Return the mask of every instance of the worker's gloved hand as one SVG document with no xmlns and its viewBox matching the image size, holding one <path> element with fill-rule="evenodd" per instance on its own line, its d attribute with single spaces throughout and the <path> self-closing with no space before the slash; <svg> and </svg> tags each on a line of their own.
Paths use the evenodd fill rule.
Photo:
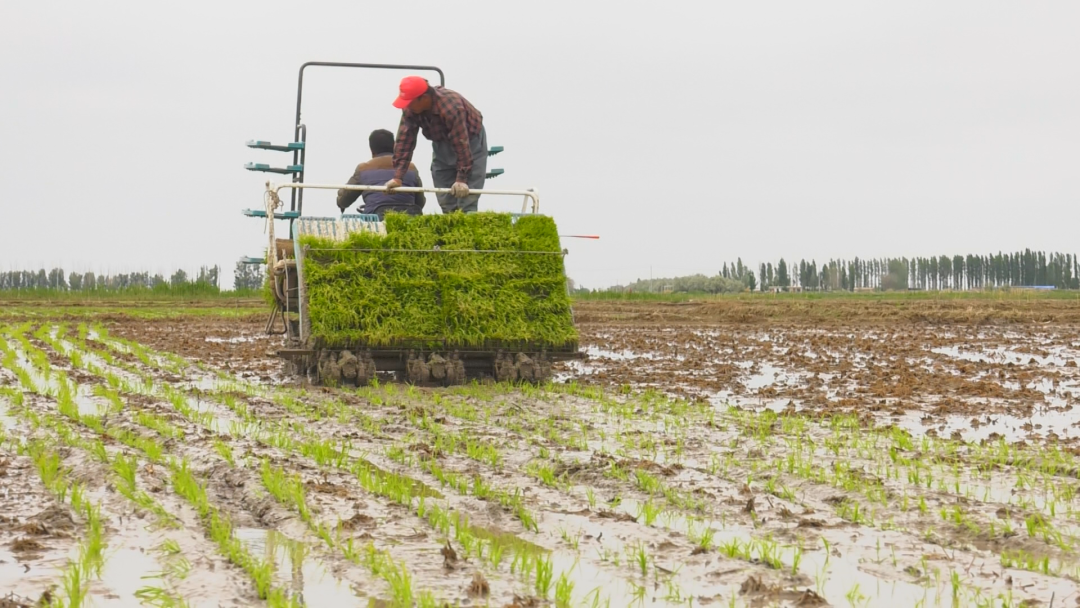
<svg viewBox="0 0 1080 608">
<path fill-rule="evenodd" d="M 450 189 L 450 194 L 457 198 L 463 198 L 469 195 L 469 187 L 466 183 L 458 181 L 453 184 Z"/>
<path fill-rule="evenodd" d="M 402 186 L 402 182 L 398 179 L 394 178 L 385 183 L 385 187 L 389 190 Z"/>
</svg>

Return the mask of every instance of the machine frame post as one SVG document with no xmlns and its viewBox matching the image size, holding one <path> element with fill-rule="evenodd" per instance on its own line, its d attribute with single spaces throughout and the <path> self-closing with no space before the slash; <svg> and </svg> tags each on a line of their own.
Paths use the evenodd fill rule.
<svg viewBox="0 0 1080 608">
<path fill-rule="evenodd" d="M 306 126 L 301 123 L 302 113 L 303 86 L 304 70 L 309 67 L 333 67 L 425 71 L 435 71 L 439 76 L 440 86 L 445 86 L 445 76 L 442 70 L 435 66 L 394 64 L 332 62 L 312 61 L 304 63 L 299 69 L 297 93 L 297 100 L 294 124 L 295 126 L 294 141 L 306 141 Z M 293 190 L 290 210 L 302 213 L 303 189 Z M 303 164 L 306 151 L 306 144 L 303 149 L 294 151 L 293 165 Z M 303 172 L 294 175 L 294 183 L 303 183 Z"/>
</svg>

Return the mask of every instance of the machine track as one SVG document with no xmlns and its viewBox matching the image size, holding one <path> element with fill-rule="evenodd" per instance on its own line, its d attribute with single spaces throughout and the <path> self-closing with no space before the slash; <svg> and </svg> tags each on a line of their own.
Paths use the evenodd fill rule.
<svg viewBox="0 0 1080 608">
<path fill-rule="evenodd" d="M 305 377 L 313 383 L 337 386 L 347 385 L 362 386 L 381 376 L 392 375 L 395 380 L 417 385 L 436 385 L 447 386 L 463 384 L 475 379 L 489 378 L 502 382 L 515 382 L 542 383 L 551 379 L 553 361 L 579 357 L 576 353 L 554 353 L 501 350 L 497 351 L 422 351 L 412 350 L 288 349 L 278 353 L 288 361 L 287 373 Z"/>
</svg>

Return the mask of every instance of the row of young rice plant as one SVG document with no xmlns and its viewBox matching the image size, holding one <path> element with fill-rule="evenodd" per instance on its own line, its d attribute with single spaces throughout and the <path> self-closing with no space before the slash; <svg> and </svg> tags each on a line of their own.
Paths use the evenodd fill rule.
<svg viewBox="0 0 1080 608">
<path fill-rule="evenodd" d="M 639 470 L 629 474 L 626 472 L 616 473 L 616 476 L 634 484 L 641 490 L 646 491 L 651 489 L 652 493 L 657 494 L 664 494 L 664 488 L 656 484 L 655 480 L 648 474 Z M 565 488 L 569 486 L 566 479 L 556 479 L 551 474 L 552 470 L 556 468 L 555 466 L 538 466 L 533 469 L 535 476 L 543 482 L 546 480 L 546 485 L 552 486 L 557 488 L 561 487 Z M 775 493 L 774 495 L 790 500 L 794 499 L 794 491 L 793 487 L 777 487 L 769 488 L 769 485 L 773 478 L 769 477 L 765 477 L 760 484 L 768 490 Z M 713 428 L 718 418 L 715 412 L 708 412 L 709 419 L 705 421 L 708 427 Z M 554 397 L 558 398 L 566 392 L 561 387 L 560 390 L 554 391 Z M 696 534 L 698 540 L 708 536 L 707 529 L 704 534 L 700 533 Z M 997 599 L 1006 603 L 1013 601 L 1007 598 L 1008 594 L 1002 594 L 1006 597 Z M 646 501 L 644 508 L 646 518 L 649 518 L 648 513 L 650 510 Z M 970 588 L 970 593 L 973 598 L 977 594 L 978 590 L 974 588 Z M 488 392 L 490 398 L 490 393 L 499 391 L 492 391 L 487 387 L 479 390 Z M 685 507 L 685 505 L 678 505 L 678 500 L 668 501 L 676 506 L 680 506 Z M 586 488 L 587 494 L 592 494 L 591 488 Z M 569 445 L 570 448 L 579 449 L 577 446 Z M 842 511 L 846 505 L 842 505 L 838 508 Z M 564 441 L 564 445 L 573 442 Z M 681 458 L 676 452 L 675 458 Z M 733 544 L 729 543 L 728 546 L 733 548 Z M 805 418 L 801 424 L 805 426 Z M 666 427 L 671 428 L 670 422 Z M 590 499 L 589 503 L 593 503 L 593 499 Z M 707 467 L 702 467 L 703 472 Z M 764 539 L 765 542 L 767 547 L 767 539 Z M 679 408 L 685 411 L 685 407 Z M 551 463 L 556 466 L 559 463 Z M 749 478 L 753 484 L 753 478 Z M 982 600 L 988 600 L 985 596 Z M 698 416 L 699 419 L 705 416 Z M 695 421 L 690 421 L 692 425 Z M 642 410 L 639 406 L 638 411 Z M 738 553 L 733 550 L 732 553 Z M 795 554 L 799 552 L 796 549 Z M 769 473 L 766 469 L 765 473 Z M 697 455 L 690 455 L 692 457 Z M 760 541 L 763 539 L 756 539 Z"/>
<path fill-rule="evenodd" d="M 594 413 L 605 408 L 614 419 L 623 421 L 628 427 L 635 424 L 650 423 L 649 435 L 657 435 L 670 430 L 678 434 L 682 432 L 677 424 L 673 423 L 673 419 L 685 414 L 676 407 L 642 398 L 631 400 L 603 394 Z M 685 444 L 681 447 L 643 437 L 631 438 L 629 432 L 611 438 L 615 447 L 614 454 L 619 454 L 620 449 L 624 455 L 633 455 L 655 461 L 663 460 L 677 463 L 681 459 L 691 462 L 701 454 L 694 454 L 692 449 L 687 449 Z M 769 471 L 781 467 L 780 457 L 770 459 L 769 463 L 758 462 L 751 464 L 749 468 L 757 467 L 757 471 L 751 470 L 749 479 L 752 485 L 756 485 L 771 494 L 791 498 L 791 493 L 797 490 L 796 486 L 790 483 L 773 482 L 779 477 Z M 544 431 L 545 439 L 562 439 L 561 443 L 557 442 L 561 448 L 580 450 L 584 444 L 587 448 L 589 440 L 596 441 L 595 436 L 590 438 L 587 432 L 571 425 L 556 425 L 547 427 Z M 1066 465 L 1060 458 L 1055 465 L 1055 457 L 1052 453 L 1038 457 L 1028 457 L 1030 450 L 1013 458 L 1018 467 L 1032 466 L 1047 469 L 1053 467 L 1061 471 Z M 664 488 L 656 486 L 647 475 L 642 475 L 636 470 L 625 468 L 626 477 L 625 481 L 640 490 L 652 489 L 658 498 L 664 494 Z M 830 485 L 839 485 L 839 490 L 858 481 L 858 474 L 856 470 L 847 470 L 841 467 L 838 472 L 834 471 L 830 474 L 836 481 L 829 480 Z M 713 419 L 707 419 L 703 408 L 701 412 L 691 410 L 688 420 L 689 424 L 715 424 L 718 418 L 715 412 L 710 412 Z M 472 390 L 483 392 L 508 394 L 512 391 L 528 392 L 530 389 L 502 387 L 484 387 L 476 388 L 466 387 L 460 390 Z M 849 509 L 848 518 L 862 521 L 860 525 L 867 524 L 862 508 L 857 509 L 850 501 L 844 506 L 838 506 L 837 510 Z M 553 387 L 540 390 L 537 394 L 542 397 L 547 394 L 554 398 L 565 396 L 568 391 L 563 387 Z M 1067 490 L 1058 489 L 1059 505 L 1045 507 L 1067 513 L 1070 507 L 1065 501 Z M 475 407 L 465 404 L 452 405 L 459 414 L 476 416 Z M 940 473 L 934 473 L 933 490 L 941 491 L 941 478 L 948 478 L 944 473 L 945 467 L 938 466 Z M 756 420 L 757 429 L 765 429 L 770 436 L 776 434 L 775 425 L 762 420 Z M 731 458 L 729 451 L 717 455 L 719 464 L 715 465 L 715 469 L 719 472 L 724 462 Z M 681 508 L 667 497 L 661 498 L 668 507 L 677 510 Z M 933 450 L 949 444 L 934 440 L 930 446 Z M 880 484 L 870 486 L 866 492 L 880 492 Z M 732 475 L 743 469 L 729 465 L 728 472 Z M 1017 507 L 1022 509 L 1021 502 L 1026 500 L 1033 503 L 1030 497 L 1017 499 Z M 1039 481 L 1039 476 L 1034 476 L 1026 482 L 1028 486 Z M 1023 561 L 1024 557 L 1011 554 L 1009 559 L 1013 561 Z M 720 423 L 734 428 L 733 422 L 729 417 Z M 440 393 L 445 404 L 453 401 L 450 396 Z M 878 460 L 882 454 L 888 455 L 889 450 L 876 450 Z M 548 476 L 539 466 L 535 471 L 538 476 Z M 559 463 L 552 461 L 546 465 L 553 470 Z M 822 478 L 802 480 L 808 482 L 820 483 Z M 766 448 L 773 449 L 776 444 L 762 444 Z M 776 487 L 771 489 L 767 486 L 771 482 L 777 483 Z M 376 423 L 371 428 L 380 428 L 384 425 Z M 796 462 L 795 467 L 804 467 L 804 463 Z M 919 503 L 913 496 L 910 500 L 914 504 Z M 1040 526 L 1036 525 L 1032 527 L 1039 533 Z M 317 401 L 303 400 L 307 403 L 321 403 Z M 620 476 L 624 473 L 615 471 L 613 475 Z M 818 467 L 828 473 L 828 467 Z M 871 449 L 864 444 L 863 451 Z M 711 464 L 700 467 L 707 470 Z M 1043 483 L 1043 488 L 1049 488 L 1049 484 Z M 859 486 L 860 491 L 867 484 L 863 484 Z M 732 417 L 740 412 L 731 412 Z M 955 467 L 951 476 L 955 478 Z M 467 413 L 471 407 L 474 413 Z M 1050 494 L 1054 495 L 1054 490 L 1050 490 Z M 870 504 L 868 498 L 864 504 Z M 449 405 L 443 410 L 449 410 Z M 841 450 L 847 449 L 841 445 Z M 1025 463 L 1025 457 L 1030 463 Z M 948 458 L 947 453 L 942 456 Z M 791 432 L 800 432 L 792 429 Z M 808 449 L 803 447 L 804 452 Z M 783 422 L 776 424 L 787 424 Z"/>
<path fill-rule="evenodd" d="M 166 528 L 179 528 L 178 519 L 136 484 L 138 465 L 136 457 L 126 455 L 120 450 L 108 451 L 100 435 L 81 433 L 72 426 L 72 422 L 83 425 L 87 431 L 99 427 L 86 414 L 78 417 L 59 416 L 30 407 L 25 402 L 24 393 L 17 389 L 2 386 L 0 393 L 8 402 L 8 411 L 29 426 L 32 435 L 44 430 L 52 434 L 48 440 L 34 439 L 30 441 L 32 455 L 37 447 L 58 444 L 79 450 L 108 470 L 108 478 L 118 492 L 134 506 L 156 516 L 151 525 Z M 172 585 L 186 577 L 191 565 L 184 557 L 175 541 L 166 541 L 159 549 L 163 556 L 161 561 L 163 568 L 158 577 L 163 581 L 163 585 L 148 585 L 136 591 L 136 598 L 160 606 L 184 607 L 188 604 Z M 85 588 L 78 592 L 72 586 L 75 579 L 64 579 L 66 605 L 79 606 L 86 597 Z M 53 456 L 45 458 L 51 470 L 59 466 L 52 462 Z M 84 574 L 91 571 L 80 567 L 79 572 Z M 92 572 L 100 576 L 100 567 Z M 100 522 L 100 508 L 96 518 Z"/>
<path fill-rule="evenodd" d="M 386 554 L 378 560 L 365 562 L 378 574 L 382 574 L 393 583 L 394 606 L 413 605 L 407 600 L 413 595 L 407 571 L 402 566 L 397 564 Z M 183 461 L 180 470 L 174 471 L 174 485 L 178 484 L 179 491 L 196 505 L 201 516 L 209 519 L 212 530 L 221 525 L 216 512 L 208 511 L 204 501 L 205 497 L 193 481 L 194 475 Z M 168 386 L 159 386 L 159 393 L 163 393 L 178 412 L 190 421 L 206 428 L 216 428 L 212 416 L 208 417 L 206 412 L 196 412 L 186 404 L 187 395 Z M 287 506 L 296 505 L 298 496 L 302 506 L 303 488 L 287 483 L 268 483 L 280 477 L 269 475 L 269 465 L 264 462 L 263 479 L 271 495 Z M 178 427 L 162 422 L 160 418 L 146 412 L 139 412 L 136 416 L 137 422 L 169 437 L 177 437 L 180 432 Z M 300 509 L 301 517 L 306 523 L 311 524 L 316 535 L 330 543 L 332 549 L 335 544 L 327 526 L 314 524 L 306 507 Z M 236 462 L 228 443 L 218 440 L 214 440 L 215 451 L 223 461 L 234 467 L 243 465 Z M 324 445 L 314 446 L 309 445 L 307 451 L 315 455 L 333 454 L 333 450 Z M 422 605 L 435 605 L 431 594 L 421 594 Z M 284 439 L 273 443 L 287 449 L 292 445 L 283 434 L 277 434 Z M 153 358 L 144 350 L 140 359 L 145 363 L 161 359 Z M 269 573 L 261 570 L 256 584 L 261 584 Z M 257 424 L 255 418 L 245 411 L 245 422 Z M 125 348 L 141 348 L 127 344 Z M 301 445 L 300 451 L 305 451 L 305 446 Z M 155 422 L 147 424 L 148 418 Z M 231 546 L 226 550 L 236 550 Z M 349 547 L 353 544 L 350 538 Z"/>
<path fill-rule="evenodd" d="M 715 455 L 706 470 L 712 474 L 734 469 L 735 478 L 724 475 L 730 481 L 745 480 L 748 486 L 754 484 L 775 496 L 789 500 L 796 498 L 793 486 L 775 483 L 781 473 L 805 471 L 804 479 L 813 483 L 826 483 L 847 491 L 862 492 L 875 499 L 900 497 L 901 503 L 906 504 L 909 497 L 901 483 L 898 488 L 882 488 L 880 483 L 867 483 L 876 479 L 858 467 L 873 471 L 883 459 L 895 462 L 904 458 L 897 453 L 913 449 L 911 436 L 896 429 L 865 429 L 856 418 L 835 417 L 819 422 L 804 416 L 779 416 L 769 411 L 755 413 L 733 408 L 720 417 L 714 417 L 710 412 L 708 421 L 695 416 L 709 428 L 714 428 L 718 419 L 741 430 L 743 436 L 761 439 L 738 457 L 739 466 L 733 466 L 735 449 L 741 440 L 736 436 L 722 462 Z M 813 465 L 797 456 L 800 445 L 814 446 L 815 441 L 837 456 L 837 462 L 823 466 L 820 456 Z M 957 449 L 970 449 L 986 453 L 993 451 L 987 446 L 972 446 L 953 441 L 924 438 L 922 453 L 943 448 L 955 454 Z M 845 501 L 836 505 L 837 512 L 843 517 L 861 525 L 874 523 L 859 515 L 857 502 Z M 1057 447 L 1051 446 L 1030 450 L 1041 455 L 1031 459 L 1042 463 L 1057 463 L 1060 468 L 1063 457 Z M 898 444 L 890 447 L 860 440 L 859 433 L 874 434 L 878 439 L 893 438 Z M 1052 544 L 1060 545 L 1060 535 L 1045 536 L 1045 527 L 1031 526 L 1032 515 L 1025 521 L 1030 533 L 1035 530 Z M 954 504 L 948 509 L 942 509 L 942 519 L 951 520 L 964 510 Z M 858 453 L 844 454 L 840 434 L 846 442 L 862 448 Z M 830 429 L 830 433 L 820 433 L 816 439 L 808 438 L 808 432 L 820 425 Z M 1036 571 L 1053 576 L 1044 557 Z M 887 481 L 900 479 L 902 475 L 893 470 L 892 475 L 880 474 Z M 776 447 L 778 437 L 786 442 L 787 455 Z M 956 476 L 956 459 L 950 458 L 950 468 Z M 1004 565 L 1016 564 L 1017 559 L 1002 560 Z M 994 536 L 994 522 L 989 522 L 990 537 Z M 947 489 L 939 486 L 942 497 L 947 496 Z M 747 453 L 755 453 L 761 456 L 746 459 Z M 962 495 L 953 484 L 953 496 Z M 970 500 L 972 494 L 968 491 L 961 498 Z M 963 527 L 971 529 L 971 522 L 964 520 Z M 878 528 L 897 529 L 890 524 Z M 1059 496 L 1073 493 L 1057 492 Z M 1010 525 L 1006 519 L 1005 530 Z M 978 531 L 985 537 L 985 530 Z"/>
<path fill-rule="evenodd" d="M 387 450 L 391 458 L 411 466 L 419 465 L 446 485 L 454 487 L 462 494 L 469 493 L 482 498 L 488 490 L 481 474 L 462 475 L 441 464 L 438 459 L 424 453 L 408 452 L 404 446 L 415 441 L 428 446 L 443 446 L 433 452 L 457 453 L 483 465 L 493 473 L 502 473 L 503 459 L 498 447 L 466 430 L 452 430 L 434 420 L 441 407 L 432 412 L 424 408 L 414 408 L 405 417 L 418 433 L 427 433 L 426 437 L 406 436 L 400 445 Z M 603 550 L 604 561 L 619 566 L 624 562 L 628 565 L 639 564 L 641 577 L 660 572 L 647 567 L 653 562 L 645 542 L 624 548 L 627 555 L 624 560 L 607 558 L 618 551 Z M 549 467 L 535 465 L 535 461 L 526 466 L 525 472 L 532 475 L 535 470 L 542 471 L 534 476 L 544 483 L 573 497 L 573 492 L 563 477 L 556 481 Z M 746 562 L 754 562 L 759 547 L 768 558 L 776 554 L 776 544 L 769 539 L 753 540 L 747 537 L 746 546 L 755 550 L 755 556 L 746 555 Z M 682 592 L 674 577 L 664 577 L 665 597 L 668 601 L 681 602 Z M 522 413 L 525 424 L 534 430 L 525 434 L 524 443 L 528 444 L 537 439 L 540 415 L 534 420 L 530 414 Z M 567 548 L 577 552 L 579 541 L 566 530 L 559 530 Z M 708 545 L 712 542 L 708 527 L 703 527 L 700 536 L 695 535 L 695 541 Z M 480 420 L 475 411 L 460 412 L 462 419 L 472 421 Z M 590 493 L 589 507 L 594 511 L 597 507 L 595 496 Z M 492 421 L 490 416 L 484 416 L 483 427 L 488 427 Z M 441 404 L 456 408 L 453 402 L 444 399 Z M 638 587 L 642 593 L 646 587 L 643 580 Z M 519 490 L 515 489 L 514 496 L 520 496 Z M 652 504 L 647 502 L 644 508 L 649 509 Z M 652 526 L 654 517 L 646 522 Z M 509 485 L 504 481 L 501 485 L 505 488 Z M 457 391 L 468 391 L 458 386 Z"/>
<path fill-rule="evenodd" d="M 293 606 L 297 604 L 284 588 L 272 584 L 273 562 L 254 557 L 233 532 L 233 528 L 227 516 L 210 502 L 205 490 L 190 470 L 187 461 L 165 454 L 159 443 L 153 439 L 113 427 L 108 427 L 101 417 L 90 414 L 81 414 L 68 403 L 73 384 L 61 370 L 52 370 L 46 378 L 55 382 L 61 388 L 54 390 L 36 385 L 28 374 L 20 375 L 24 389 L 45 398 L 57 397 L 57 408 L 61 415 L 98 435 L 88 444 L 79 441 L 70 429 L 56 417 L 29 412 L 50 425 L 73 446 L 87 446 L 90 454 L 111 463 L 119 480 L 118 490 L 141 506 L 155 512 L 166 521 L 172 518 L 145 494 L 134 487 L 135 462 L 119 454 L 110 459 L 101 441 L 101 437 L 110 437 L 139 452 L 152 463 L 166 467 L 171 473 L 171 483 L 174 493 L 194 508 L 206 528 L 209 537 L 225 557 L 249 576 L 260 599 L 266 600 L 272 606 Z M 40 351 L 25 341 L 22 346 L 31 361 L 40 359 Z M 148 589 L 143 595 L 156 595 L 160 600 L 163 596 Z"/>
<path fill-rule="evenodd" d="M 297 453 L 315 458 L 319 466 L 332 466 L 351 471 L 363 487 L 368 491 L 407 505 L 413 500 L 412 489 L 419 487 L 419 500 L 415 509 L 421 517 L 437 526 L 437 522 L 444 520 L 452 525 L 443 532 L 453 529 L 455 538 L 464 544 L 467 551 L 476 551 L 477 556 L 485 554 L 485 546 L 494 546 L 486 554 L 498 563 L 505 551 L 502 539 L 483 539 L 476 534 L 464 516 L 424 502 L 434 494 L 415 482 L 377 469 L 365 461 L 346 456 L 349 450 L 346 445 L 337 449 L 325 443 L 315 445 L 292 439 L 292 433 L 296 428 L 277 428 L 259 419 L 229 393 L 223 393 L 223 401 L 247 423 L 259 429 L 252 436 L 269 438 L 266 444 L 292 454 Z M 354 547 L 352 539 L 341 543 L 328 525 L 316 523 L 304 514 L 311 514 L 302 504 L 302 494 L 296 494 L 297 484 L 284 482 L 279 478 L 285 472 L 277 469 L 264 469 L 262 477 L 268 491 L 285 505 L 293 507 L 312 528 L 313 532 L 333 548 L 339 545 L 346 557 L 352 561 L 366 565 L 374 572 L 383 576 L 390 585 L 395 604 L 406 605 L 413 595 L 407 571 L 403 564 L 397 564 L 386 554 L 374 560 L 374 544 L 362 550 Z M 422 592 L 416 596 L 422 606 L 435 601 L 433 594 Z M 530 556 L 514 556 L 523 566 Z M 227 448 L 219 451 L 224 457 L 228 456 Z M 206 420 L 192 420 L 206 424 Z"/>
<path fill-rule="evenodd" d="M 757 459 L 761 470 L 750 474 L 775 472 L 819 483 L 826 483 L 846 492 L 863 494 L 872 510 L 868 513 L 850 515 L 873 524 L 875 505 L 914 515 L 925 531 L 945 525 L 978 537 L 1007 538 L 1013 536 L 1014 517 L 1020 518 L 1029 535 L 1066 554 L 1072 554 L 1077 543 L 1076 512 L 1076 484 L 1045 471 L 1034 476 L 1042 480 L 1041 487 L 1035 488 L 1023 466 L 1003 465 L 1000 454 L 1015 450 L 1002 441 L 992 445 L 966 446 L 931 438 L 916 441 L 906 432 L 895 428 L 888 430 L 861 430 L 855 418 L 834 418 L 829 422 L 830 434 L 823 437 L 824 451 L 798 438 L 787 441 L 786 455 Z M 1049 446 L 1036 461 L 1041 463 L 1067 461 L 1056 447 Z M 994 505 L 998 510 L 991 521 L 981 520 L 976 512 L 979 505 Z M 746 413 L 732 414 L 737 424 L 746 419 Z M 925 521 L 930 513 L 940 514 L 939 522 Z M 933 457 L 938 450 L 951 455 L 947 458 Z M 987 460 L 998 454 L 998 464 Z M 776 416 L 769 414 L 763 417 L 774 422 Z M 965 507 L 957 498 L 975 507 Z M 959 457 L 956 450 L 963 450 L 965 456 Z M 832 465 L 822 467 L 822 460 Z"/>
<path fill-rule="evenodd" d="M 483 529 L 469 524 L 466 516 L 432 504 L 432 497 L 425 493 L 420 493 L 414 511 L 446 536 L 451 536 L 462 545 L 462 553 L 483 558 L 496 568 L 506 559 L 513 574 L 525 575 L 527 581 L 540 591 L 556 595 L 559 605 L 566 604 L 574 585 L 566 573 L 544 575 L 550 567 L 550 560 L 536 556 L 536 546 L 516 541 L 504 535 L 492 536 Z M 207 394 L 220 400 L 243 419 L 255 424 L 256 418 L 237 396 L 243 394 L 264 396 L 283 406 L 292 413 L 313 420 L 319 420 L 328 415 L 346 418 L 345 410 L 340 403 L 331 408 L 326 407 L 325 403 L 299 399 L 285 390 L 270 391 L 231 379 L 230 382 Z M 480 498 L 497 500 L 506 507 L 513 510 L 527 529 L 536 529 L 535 519 L 525 507 L 520 492 L 515 496 L 494 488 L 489 484 L 475 480 L 469 485 Z M 466 453 L 477 449 L 478 443 L 461 438 L 448 438 L 443 440 L 460 444 Z M 329 526 L 324 525 L 320 528 L 312 530 L 326 541 L 330 541 Z M 372 417 L 360 414 L 370 428 L 377 433 L 379 425 Z M 398 491 L 392 491 L 390 497 L 403 503 L 405 497 Z M 377 494 L 386 494 L 385 483 L 383 487 L 365 488 Z M 438 473 L 437 462 L 430 461 L 427 468 Z M 485 458 L 498 458 L 494 451 L 486 449 Z M 460 479 L 454 479 L 454 487 L 464 489 Z M 450 478 L 444 473 L 440 481 L 445 484 Z M 593 601 L 600 601 L 600 593 L 593 593 Z M 160 358 L 151 356 L 151 360 Z"/>
</svg>

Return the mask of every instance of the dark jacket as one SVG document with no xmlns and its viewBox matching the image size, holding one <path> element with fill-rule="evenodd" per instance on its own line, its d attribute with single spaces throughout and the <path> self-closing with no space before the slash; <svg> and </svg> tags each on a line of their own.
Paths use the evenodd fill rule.
<svg viewBox="0 0 1080 608">
<path fill-rule="evenodd" d="M 385 192 L 370 191 L 338 190 L 337 206 L 344 211 L 362 195 L 363 199 L 363 206 L 360 212 L 367 214 L 378 214 L 381 218 L 387 211 L 398 211 L 416 215 L 421 214 L 425 203 L 425 195 L 421 193 L 403 193 L 389 194 Z M 357 166 L 353 175 L 348 181 L 348 185 L 357 185 L 380 186 L 394 178 L 393 158 L 392 153 L 383 153 Z M 410 164 L 408 170 L 401 181 L 404 187 L 423 187 L 416 165 Z"/>
</svg>

